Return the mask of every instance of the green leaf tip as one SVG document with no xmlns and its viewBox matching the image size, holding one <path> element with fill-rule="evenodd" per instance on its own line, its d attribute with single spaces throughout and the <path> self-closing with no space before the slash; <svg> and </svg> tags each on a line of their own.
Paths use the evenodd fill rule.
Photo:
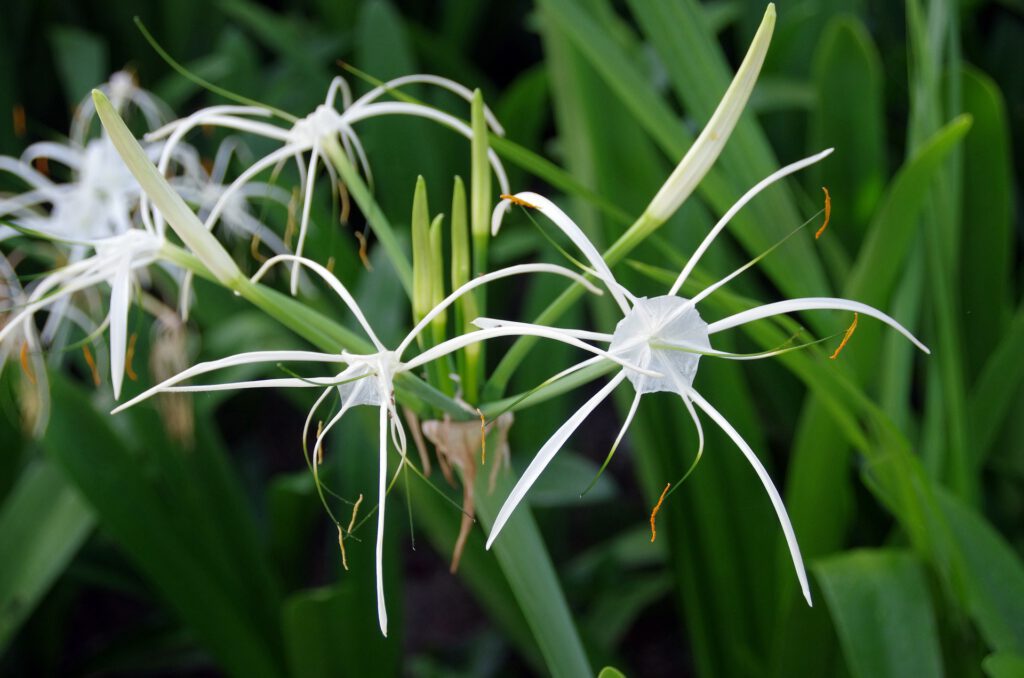
<svg viewBox="0 0 1024 678">
<path fill-rule="evenodd" d="M 183 241 L 218 280 L 233 289 L 245 279 L 231 257 L 156 168 L 109 100 L 99 89 L 92 89 L 92 96 L 98 116 L 111 142 L 140 186 L 167 222 Z"/>
</svg>

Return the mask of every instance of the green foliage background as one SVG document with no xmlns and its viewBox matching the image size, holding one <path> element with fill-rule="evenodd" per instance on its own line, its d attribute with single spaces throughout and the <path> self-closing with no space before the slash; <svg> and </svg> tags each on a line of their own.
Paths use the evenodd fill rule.
<svg viewBox="0 0 1024 678">
<path fill-rule="evenodd" d="M 421 484 L 410 483 L 411 524 L 392 509 L 386 560 L 393 633 L 385 640 L 376 629 L 370 537 L 348 548 L 352 569 L 345 573 L 298 452 L 306 398 L 265 392 L 195 397 L 195 443 L 177 445 L 152 407 L 109 418 L 109 400 L 86 385 L 74 356 L 53 376 L 53 417 L 42 441 L 23 433 L 14 399 L 19 370 L 4 369 L 0 441 L 0 671 L 7 675 L 229 674 L 234 675 L 584 675 L 610 663 L 628 675 L 1017 676 L 1024 666 L 1024 380 L 1019 166 L 1024 105 L 1024 7 L 1020 2 L 781 0 L 777 30 L 751 106 L 712 173 L 678 215 L 615 270 L 633 291 L 658 295 L 724 208 L 777 166 L 828 146 L 838 149 L 829 160 L 753 202 L 702 263 L 699 283 L 713 280 L 760 253 L 820 207 L 823 184 L 832 194 L 832 226 L 816 246 L 808 236 L 775 252 L 757 269 L 708 300 L 707 313 L 716 318 L 760 300 L 836 294 L 887 309 L 930 344 L 928 359 L 894 335 L 864 322 L 838 362 L 815 350 L 742 366 L 703 361 L 697 387 L 728 416 L 761 456 L 784 496 L 812 576 L 815 607 L 803 605 L 774 515 L 752 471 L 725 436 L 709 431 L 707 459 L 659 513 L 659 539 L 649 544 L 647 517 L 665 482 L 679 477 L 694 455 L 696 434 L 671 398 L 646 400 L 608 477 L 582 500 L 579 496 L 618 430 L 611 410 L 576 437 L 532 494 L 515 573 L 483 548 L 483 529 L 473 530 L 457 578 L 446 573 L 460 515 Z M 342 59 L 380 78 L 430 71 L 482 89 L 515 143 L 543 157 L 506 155 L 513 187 L 558 193 L 595 242 L 609 244 L 640 213 L 715 107 L 765 8 L 742 0 L 539 0 L 535 2 L 282 0 L 266 6 L 247 0 L 5 2 L 0 29 L 0 111 L 27 110 L 28 140 L 0 123 L 0 151 L 16 156 L 28 142 L 63 135 L 75 102 L 126 64 L 180 115 L 219 100 L 170 71 L 131 23 L 137 13 L 170 52 L 208 80 L 301 115 L 316 106 Z M 470 164 L 465 141 L 426 123 L 372 121 L 363 134 L 376 173 L 376 200 L 404 233 L 416 177 L 423 174 L 436 205 Z M 191 326 L 193 362 L 260 347 L 304 347 L 302 339 L 223 291 L 205 284 Z M 352 228 L 320 228 L 310 249 L 321 262 L 332 255 L 386 343 L 407 325 L 408 310 L 382 251 L 371 250 L 376 273 L 363 273 Z M 375 483 L 373 417 L 332 440 L 328 473 L 352 497 Z M 518 469 L 581 401 L 577 393 L 519 412 L 510 443 Z M 561 258 L 527 223 L 518 223 L 492 242 L 492 265 Z M 564 285 L 539 281 L 525 289 L 498 287 L 489 297 L 489 315 L 535 317 Z M 514 372 L 507 394 L 528 389 L 568 363 L 569 352 L 545 347 Z M 753 350 L 779 345 L 793 324 L 758 324 L 724 349 Z M 606 326 L 606 302 L 587 302 L 562 319 Z M 809 320 L 820 335 L 841 330 L 848 319 L 827 315 Z M 332 224 L 328 205 L 313 219 Z"/>
</svg>

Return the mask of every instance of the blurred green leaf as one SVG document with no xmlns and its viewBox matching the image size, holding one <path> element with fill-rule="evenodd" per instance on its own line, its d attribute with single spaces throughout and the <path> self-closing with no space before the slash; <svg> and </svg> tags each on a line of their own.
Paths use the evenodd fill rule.
<svg viewBox="0 0 1024 678">
<path fill-rule="evenodd" d="M 1012 149 L 1005 101 L 997 85 L 985 73 L 969 68 L 964 70 L 962 77 L 964 108 L 973 116 L 975 123 L 964 143 L 963 251 L 960 256 L 961 268 L 962 304 L 966 318 L 963 324 L 965 360 L 970 375 L 977 374 L 985 362 L 985 358 L 999 343 L 1007 324 L 1013 292 L 1011 281 L 1014 242 L 1012 173 L 1010 155 Z"/>
<path fill-rule="evenodd" d="M 814 84 L 816 92 L 816 105 L 812 113 L 809 151 L 835 145 L 837 162 L 811 170 L 817 183 L 827 184 L 832 196 L 832 234 L 853 250 L 858 246 L 885 188 L 887 166 L 881 59 L 868 31 L 860 20 L 852 17 L 837 17 L 830 22 L 818 45 L 814 61 Z"/>
<path fill-rule="evenodd" d="M 528 500 L 531 505 L 537 507 L 583 506 L 610 500 L 619 494 L 618 486 L 610 474 L 602 474 L 593 487 L 585 495 L 581 495 L 595 477 L 599 469 L 599 464 L 568 449 L 563 449 L 548 465 L 547 472 L 538 479 L 531 489 Z"/>
<path fill-rule="evenodd" d="M 360 582 L 348 578 L 332 586 L 304 591 L 292 595 L 285 601 L 282 612 L 282 620 L 291 677 L 306 677 L 355 675 L 362 676 L 399 676 L 402 656 L 400 646 L 381 637 L 375 624 L 367 623 L 372 611 L 360 611 L 360 602 L 352 593 L 352 586 Z"/>
<path fill-rule="evenodd" d="M 598 678 L 626 678 L 623 672 L 611 666 L 607 666 L 602 668 L 598 675 Z"/>
<path fill-rule="evenodd" d="M 14 488 L 0 509 L 0 553 L 6 554 L 0 563 L 0 655 L 12 639 L 23 621 L 28 617 L 56 579 L 62 574 L 92 530 L 95 520 L 93 513 L 59 470 L 46 460 L 36 459 L 22 472 Z"/>
<path fill-rule="evenodd" d="M 1024 675 L 1024 656 L 1017 654 L 1006 652 L 997 652 L 986 657 L 982 664 L 982 667 L 989 678 L 1019 678 Z"/>
<path fill-rule="evenodd" d="M 943 676 L 942 660 L 936 623 L 923 570 L 917 560 L 909 553 L 896 550 L 857 550 L 818 561 L 813 567 L 835 621 L 851 673 L 856 678 L 899 678 L 905 676 Z"/>
<path fill-rule="evenodd" d="M 94 88 L 105 82 L 109 76 L 108 53 L 106 42 L 101 38 L 84 29 L 72 26 L 62 26 L 51 29 L 49 36 L 67 102 L 74 107 Z"/>
<path fill-rule="evenodd" d="M 154 459 L 128 450 L 113 432 L 105 416 L 98 415 L 79 389 L 55 374 L 52 385 L 54 415 L 43 447 L 55 458 L 95 511 L 101 525 L 113 535 L 170 606 L 188 623 L 229 673 L 239 676 L 277 676 L 283 671 L 283 655 L 277 629 L 261 626 L 262 616 L 252 611 L 277 603 L 247 595 L 243 584 L 255 563 L 246 560 L 244 551 L 235 551 L 225 580 L 219 554 L 208 552 L 209 543 L 204 543 L 217 528 L 217 513 L 210 513 L 210 504 L 196 504 L 188 485 L 164 486 L 143 467 Z M 243 535 L 244 525 L 234 525 L 234 533 L 221 534 L 222 549 Z M 176 454 L 202 454 L 202 450 L 189 453 L 176 450 Z"/>
<path fill-rule="evenodd" d="M 960 583 L 964 588 L 969 610 L 990 649 L 1001 652 L 1005 651 L 1024 655 L 1024 565 L 1018 555 L 989 523 L 958 499 L 943 490 L 939 495 L 939 503 L 953 539 L 958 547 L 965 575 Z"/>
</svg>

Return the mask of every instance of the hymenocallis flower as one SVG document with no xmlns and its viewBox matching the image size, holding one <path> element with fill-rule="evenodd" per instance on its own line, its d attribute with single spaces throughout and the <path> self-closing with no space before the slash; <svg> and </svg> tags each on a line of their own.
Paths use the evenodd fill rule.
<svg viewBox="0 0 1024 678">
<path fill-rule="evenodd" d="M 309 226 L 312 198 L 319 162 L 341 143 L 349 162 L 361 166 L 365 175 L 371 177 L 370 165 L 354 127 L 359 122 L 380 116 L 401 115 L 420 117 L 435 121 L 470 139 L 474 136 L 469 125 L 452 115 L 423 104 L 400 101 L 378 101 L 388 92 L 407 85 L 422 83 L 438 86 L 471 102 L 473 93 L 462 85 L 446 78 L 425 74 L 400 77 L 375 88 L 353 101 L 350 89 L 343 77 L 333 79 L 323 103 L 303 119 L 288 117 L 291 127 L 282 127 L 265 120 L 281 112 L 258 106 L 223 105 L 207 107 L 147 135 L 148 140 L 167 139 L 158 168 L 164 171 L 176 146 L 189 131 L 199 126 L 217 126 L 257 135 L 281 143 L 280 147 L 253 163 L 227 186 L 204 220 L 206 227 L 212 230 L 236 191 L 260 174 L 295 158 L 299 170 L 302 205 L 295 253 L 301 257 Z M 503 192 L 508 192 L 508 182 L 501 162 L 494 150 L 488 150 L 488 156 Z M 503 135 L 503 130 L 490 110 L 484 109 L 487 122 L 493 132 Z M 291 292 L 296 293 L 300 266 L 292 268 Z M 336 185 L 337 180 L 333 166 L 328 161 L 324 166 Z M 342 111 L 336 109 L 336 100 L 340 92 Z M 308 162 L 302 159 L 309 152 Z"/>
<path fill-rule="evenodd" d="M 63 143 L 48 141 L 31 144 L 19 159 L 0 157 L 0 168 L 26 182 L 30 190 L 0 200 L 0 216 L 8 223 L 0 228 L 0 240 L 23 234 L 47 240 L 55 247 L 56 259 L 62 265 L 29 286 L 21 304 L 14 306 L 6 326 L 0 330 L 0 341 L 19 326 L 26 332 L 38 310 L 51 310 L 41 337 L 50 342 L 70 309 L 67 301 L 74 295 L 104 283 L 111 287 L 109 311 L 99 327 L 110 325 L 110 367 L 115 397 L 119 396 L 124 373 L 128 341 L 127 324 L 132 285 L 142 270 L 154 262 L 164 241 L 162 229 L 156 228 L 140 206 L 141 189 L 118 155 L 107 135 L 85 140 L 94 109 L 91 98 L 79 105 L 69 142 Z M 159 105 L 153 97 L 137 87 L 129 74 L 118 72 L 105 87 L 121 108 L 135 103 L 152 125 L 160 123 Z M 198 169 L 194 151 L 183 144 L 167 156 L 187 173 Z M 59 184 L 33 167 L 41 160 L 66 166 L 70 180 Z M 161 144 L 150 144 L 145 151 L 153 161 L 161 156 Z"/>
<path fill-rule="evenodd" d="M 700 315 L 697 304 L 758 261 L 762 255 L 688 299 L 676 295 L 709 246 L 739 210 L 764 189 L 784 177 L 831 154 L 831 149 L 781 168 L 749 190 L 720 219 L 697 248 L 666 295 L 650 298 L 635 296 L 619 284 L 601 256 L 579 227 L 560 209 L 545 197 L 527 191 L 504 199 L 541 212 L 563 231 L 585 255 L 595 275 L 608 289 L 623 315 L 611 334 L 567 329 L 557 330 L 581 340 L 606 343 L 610 354 L 623 362 L 658 373 L 652 376 L 626 366 L 566 421 L 541 448 L 498 513 L 487 542 L 489 548 L 516 507 L 571 434 L 624 381 L 629 381 L 636 394 L 615 443 L 616 447 L 630 425 L 643 394 L 663 391 L 677 394 L 696 426 L 699 438 L 698 460 L 702 454 L 704 443 L 702 427 L 694 405 L 705 413 L 732 439 L 754 469 L 769 496 L 783 530 L 800 585 L 807 602 L 811 603 L 810 591 L 800 551 L 785 506 L 768 473 L 738 431 L 693 387 L 701 356 L 732 360 L 751 360 L 765 358 L 799 347 L 790 347 L 754 354 L 736 354 L 713 349 L 710 338 L 715 334 L 770 316 L 812 310 L 842 310 L 875 318 L 896 329 L 927 354 L 928 349 L 892 317 L 874 308 L 852 300 L 822 297 L 794 299 L 762 305 L 708 324 Z M 478 327 L 536 329 L 535 325 L 480 318 L 475 323 Z M 504 209 L 496 209 L 492 229 L 497 232 Z M 583 364 L 567 369 L 561 375 L 582 368 Z"/>
<path fill-rule="evenodd" d="M 569 277 L 597 294 L 601 291 L 572 270 L 549 264 L 523 264 L 502 269 L 479 276 L 453 292 L 423 317 L 394 350 L 386 348 L 377 337 L 352 295 L 332 273 L 318 263 L 296 255 L 279 255 L 267 260 L 251 281 L 258 282 L 274 265 L 290 262 L 306 267 L 327 283 L 353 314 L 375 349 L 368 353 L 300 351 L 261 351 L 244 353 L 196 365 L 153 387 L 115 409 L 117 413 L 159 393 L 211 391 L 246 388 L 322 388 L 309 412 L 303 432 L 304 445 L 318 410 L 333 392 L 339 397 L 340 408 L 317 432 L 313 450 L 321 451 L 324 438 L 352 407 L 365 405 L 379 408 L 379 467 L 376 564 L 378 615 L 381 632 L 387 634 L 387 616 L 383 588 L 382 563 L 385 499 L 388 483 L 387 453 L 390 440 L 405 464 L 407 447 L 405 430 L 396 409 L 394 383 L 397 378 L 476 342 L 497 337 L 530 335 L 562 341 L 620 364 L 647 376 L 658 376 L 657 372 L 624 362 L 607 351 L 592 346 L 565 333 L 541 327 L 488 329 L 472 332 L 437 344 L 409 360 L 403 360 L 403 356 L 423 330 L 460 297 L 481 285 L 503 278 L 531 273 L 549 273 Z M 295 376 L 204 385 L 179 385 L 183 381 L 224 368 L 250 364 L 275 364 L 284 362 L 313 363 L 344 366 L 323 377 L 304 378 Z M 310 464 L 315 474 L 317 466 L 315 461 Z"/>
</svg>

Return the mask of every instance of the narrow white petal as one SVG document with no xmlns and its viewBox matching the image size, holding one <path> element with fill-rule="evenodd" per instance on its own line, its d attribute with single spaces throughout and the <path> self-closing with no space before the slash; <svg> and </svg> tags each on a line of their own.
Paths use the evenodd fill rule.
<svg viewBox="0 0 1024 678">
<path fill-rule="evenodd" d="M 712 334 L 758 320 L 777 315 L 800 311 L 817 310 L 837 310 L 854 312 L 878 319 L 898 331 L 925 353 L 930 354 L 930 350 L 911 333 L 893 318 L 881 311 L 859 302 L 839 298 L 812 297 L 789 300 L 767 304 L 741 312 L 710 324 L 707 333 Z"/>
<path fill-rule="evenodd" d="M 301 257 L 303 253 L 304 243 L 308 229 L 313 194 L 316 181 L 316 174 L 319 155 L 319 145 L 314 143 L 309 164 L 308 176 L 300 221 L 300 227 L 294 255 Z M 297 294 L 299 278 L 300 264 L 296 261 L 292 267 L 290 290 L 293 296 Z"/>
<path fill-rule="evenodd" d="M 704 239 L 687 262 L 669 292 L 670 296 L 676 294 L 708 248 L 719 234 L 731 220 L 749 201 L 766 188 L 785 177 L 819 161 L 831 154 L 835 150 L 830 148 L 819 153 L 790 164 L 774 172 L 750 189 L 726 211 Z M 703 292 L 702 298 L 706 296 L 740 272 L 742 269 L 723 279 Z"/>
<path fill-rule="evenodd" d="M 480 329 L 509 328 L 530 328 L 536 326 L 532 324 L 485 317 L 479 317 L 470 322 Z M 556 328 L 552 327 L 552 329 L 578 339 L 585 341 L 596 341 L 606 343 L 610 343 L 614 337 L 611 334 L 567 328 Z"/>
<path fill-rule="evenodd" d="M 274 378 L 212 384 L 203 384 L 165 387 L 161 389 L 161 393 L 185 393 L 208 392 L 256 388 L 321 388 L 332 385 L 336 380 L 332 377 L 313 377 L 309 378 Z"/>
<path fill-rule="evenodd" d="M 318 362 L 347 364 L 351 358 L 345 355 L 307 351 L 282 350 L 278 351 L 259 351 L 243 353 L 228 357 L 195 365 L 164 381 L 114 409 L 112 415 L 135 405 L 170 387 L 190 378 L 216 370 L 239 365 L 273 362 Z"/>
<path fill-rule="evenodd" d="M 569 335 L 548 327 L 523 323 L 513 327 L 501 327 L 471 332 L 435 345 L 403 365 L 403 371 L 410 371 L 422 365 L 474 343 L 493 338 L 512 336 L 536 336 L 556 340 L 595 354 L 640 374 L 657 378 L 663 376 L 659 373 L 637 366 L 607 352 Z"/>
<path fill-rule="evenodd" d="M 550 264 L 522 264 L 504 268 L 481 275 L 462 285 L 427 313 L 405 338 L 396 351 L 399 357 L 421 331 L 435 318 L 459 298 L 473 289 L 489 282 L 511 276 L 529 273 L 550 273 L 570 278 L 582 285 L 595 294 L 601 294 L 601 290 L 593 285 L 582 276 L 566 268 Z"/>
<path fill-rule="evenodd" d="M 394 89 L 405 85 L 421 83 L 437 85 L 456 94 L 468 102 L 472 102 L 473 92 L 462 84 L 450 79 L 430 74 L 413 74 L 393 79 L 375 88 L 358 99 L 353 106 L 359 106 L 374 101 L 390 89 Z M 484 105 L 484 115 L 488 125 L 494 133 L 500 136 L 504 136 L 504 130 L 490 108 Z"/>
<path fill-rule="evenodd" d="M 531 205 L 553 222 L 559 229 L 563 231 L 584 255 L 597 275 L 609 290 L 624 314 L 628 314 L 630 307 L 626 300 L 633 296 L 618 283 L 604 259 L 579 226 L 555 204 L 545 197 L 533 192 L 526 191 L 515 194 L 515 197 Z M 499 205 L 492 217 L 492 232 L 496 232 L 495 225 L 500 225 Z M 507 199 L 502 203 L 508 203 Z"/>
<path fill-rule="evenodd" d="M 387 637 L 387 615 L 383 584 L 384 580 L 383 569 L 384 525 L 386 491 L 387 463 L 386 453 L 387 449 L 387 409 L 383 404 L 380 408 L 379 429 L 380 444 L 379 457 L 379 468 L 377 537 L 375 553 L 376 583 L 377 600 L 379 624 L 383 635 Z"/>
<path fill-rule="evenodd" d="M 469 125 L 449 114 L 423 105 L 400 102 L 384 102 L 368 104 L 359 108 L 354 107 L 343 114 L 344 120 L 350 124 L 363 120 L 382 115 L 407 115 L 429 119 L 439 123 L 452 129 L 468 139 L 472 139 L 472 131 Z M 500 159 L 493 149 L 488 149 L 488 155 L 489 161 L 498 180 L 501 193 L 508 193 L 510 189 L 506 173 Z"/>
<path fill-rule="evenodd" d="M 294 255 L 282 254 L 268 259 L 251 279 L 252 283 L 257 283 L 266 273 L 270 268 L 279 263 L 289 261 L 294 261 L 309 268 L 319 275 L 333 290 L 352 312 L 376 348 L 382 352 L 386 350 L 379 340 L 354 298 L 336 276 L 324 267 L 315 261 Z"/>
<path fill-rule="evenodd" d="M 131 264 L 130 259 L 126 259 L 118 268 L 111 283 L 111 292 L 109 313 L 110 321 L 110 352 L 111 376 L 115 400 L 119 399 L 125 368 L 127 340 L 127 328 L 130 303 L 131 281 Z"/>
<path fill-rule="evenodd" d="M 529 490 L 566 441 L 590 413 L 608 397 L 611 393 L 625 378 L 625 374 L 621 372 L 616 375 L 561 426 L 539 451 L 513 489 L 500 510 L 490 531 L 486 546 L 488 550 L 515 509 L 524 498 Z"/>
<path fill-rule="evenodd" d="M 233 195 L 251 179 L 260 173 L 267 170 L 277 163 L 286 159 L 295 153 L 296 147 L 292 145 L 287 145 L 270 153 L 253 164 L 241 173 L 220 195 L 204 221 L 204 225 L 207 230 L 211 230 L 227 207 Z"/>
<path fill-rule="evenodd" d="M 731 424 L 695 390 L 687 389 L 688 395 L 705 413 L 709 415 L 732 440 L 745 456 L 757 474 L 770 498 L 783 530 L 801 588 L 808 605 L 812 605 L 810 590 L 799 546 L 784 504 L 770 477 L 754 452 Z"/>
</svg>

